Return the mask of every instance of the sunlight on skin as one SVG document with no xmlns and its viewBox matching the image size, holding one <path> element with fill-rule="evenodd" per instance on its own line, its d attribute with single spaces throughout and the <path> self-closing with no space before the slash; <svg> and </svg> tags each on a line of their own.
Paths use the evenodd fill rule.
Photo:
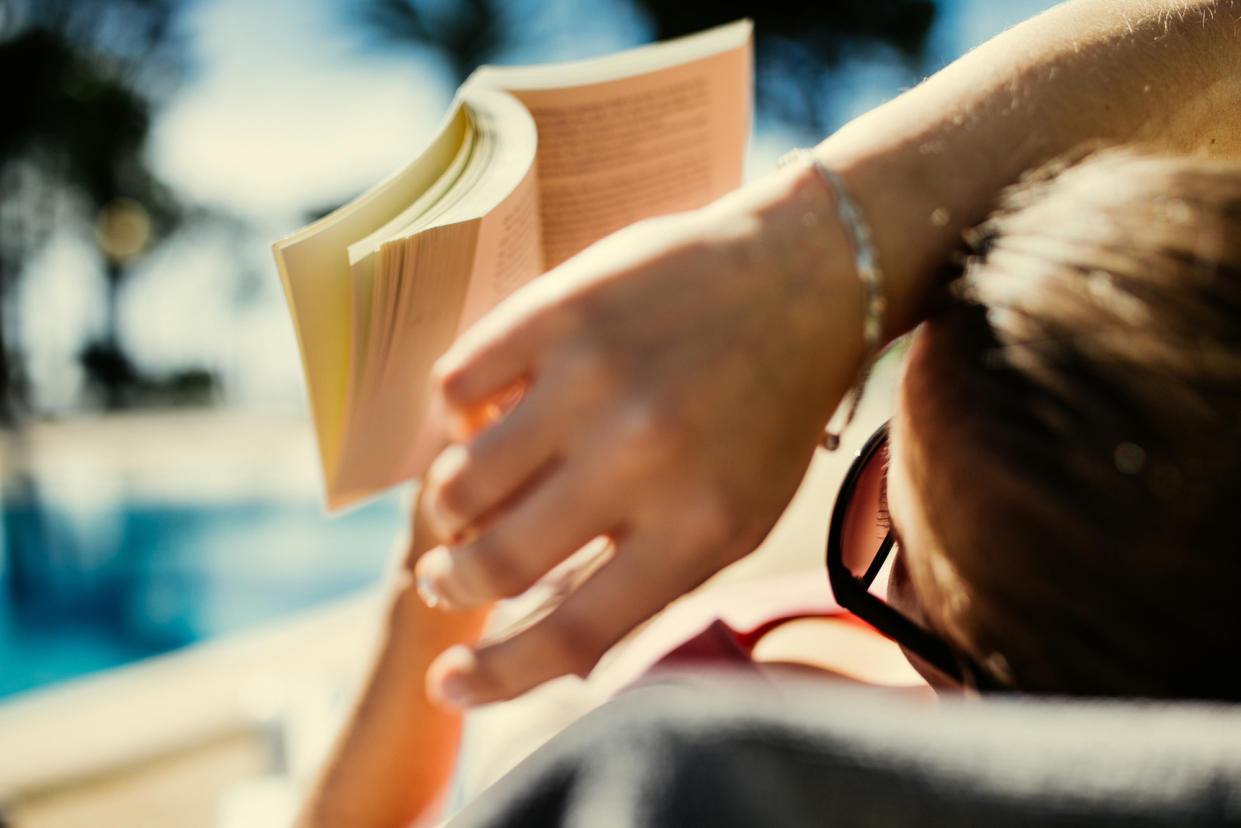
<svg viewBox="0 0 1241 828">
<path fill-rule="evenodd" d="M 895 645 L 873 632 L 851 623 L 829 618 L 807 618 L 790 622 L 771 632 L 759 642 L 754 651 L 754 661 L 767 664 L 778 663 L 806 665 L 829 674 L 868 684 L 889 687 L 923 687 L 923 679 Z"/>
</svg>

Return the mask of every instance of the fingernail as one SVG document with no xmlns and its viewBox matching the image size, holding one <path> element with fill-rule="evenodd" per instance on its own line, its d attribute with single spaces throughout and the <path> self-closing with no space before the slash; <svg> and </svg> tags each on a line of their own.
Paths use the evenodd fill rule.
<svg viewBox="0 0 1241 828">
<path fill-rule="evenodd" d="M 455 645 L 440 655 L 432 665 L 429 671 L 429 689 L 434 699 L 444 705 L 460 709 L 472 706 L 476 701 L 476 694 L 472 686 L 471 677 L 477 667 L 477 660 L 472 650 L 464 645 Z"/>
<path fill-rule="evenodd" d="M 451 560 L 447 549 L 441 546 L 432 549 L 423 554 L 415 568 L 415 585 L 417 593 L 427 607 L 434 608 L 447 602 L 438 587 L 438 581 L 447 574 L 451 566 Z"/>
<path fill-rule="evenodd" d="M 439 385 L 460 365 L 460 359 L 456 358 L 455 354 L 451 350 L 446 352 L 436 359 L 432 367 L 432 376 L 436 384 Z"/>
<path fill-rule="evenodd" d="M 428 608 L 436 608 L 440 603 L 440 598 L 433 585 L 431 580 L 424 575 L 419 574 L 416 579 L 416 589 L 420 598 Z"/>
<path fill-rule="evenodd" d="M 442 701 L 449 706 L 457 708 L 466 708 L 472 705 L 472 694 L 467 680 L 463 675 L 453 674 L 444 678 L 440 686 L 440 693 Z"/>
</svg>

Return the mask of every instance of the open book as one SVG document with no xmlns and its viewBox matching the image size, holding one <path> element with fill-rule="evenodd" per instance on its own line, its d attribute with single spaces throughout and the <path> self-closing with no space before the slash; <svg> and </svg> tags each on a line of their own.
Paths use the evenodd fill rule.
<svg viewBox="0 0 1241 828">
<path fill-rule="evenodd" d="M 606 235 L 639 219 L 700 206 L 740 185 L 751 103 L 751 25 L 743 21 L 687 37 L 588 61 L 527 67 L 481 67 L 462 86 L 433 140 L 414 161 L 358 198 L 273 246 L 299 342 L 325 479 L 328 508 L 335 509 L 423 472 L 438 442 L 428 414 L 430 368 L 458 333 L 519 286 Z"/>
</svg>

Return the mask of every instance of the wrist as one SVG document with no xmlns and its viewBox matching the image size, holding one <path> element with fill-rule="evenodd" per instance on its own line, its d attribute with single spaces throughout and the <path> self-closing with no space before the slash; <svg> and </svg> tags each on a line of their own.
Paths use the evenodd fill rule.
<svg viewBox="0 0 1241 828">
<path fill-rule="evenodd" d="M 818 390 L 815 404 L 824 425 L 855 379 L 866 351 L 864 334 L 865 294 L 857 273 L 854 252 L 833 193 L 812 167 L 803 164 L 783 167 L 751 183 L 705 210 L 703 226 L 707 242 L 727 258 L 719 266 L 748 272 L 747 279 L 763 281 L 782 300 L 781 335 L 796 345 L 798 358 L 808 367 L 804 380 Z"/>
<path fill-rule="evenodd" d="M 946 166 L 937 170 L 913 144 L 896 142 L 885 146 L 867 146 L 840 132 L 814 149 L 815 158 L 839 177 L 866 223 L 878 268 L 883 275 L 883 344 L 914 328 L 925 316 L 925 307 L 943 265 L 960 244 L 964 230 L 979 218 L 973 205 L 991 197 L 960 192 Z M 947 181 L 936 180 L 941 173 L 948 177 Z"/>
</svg>

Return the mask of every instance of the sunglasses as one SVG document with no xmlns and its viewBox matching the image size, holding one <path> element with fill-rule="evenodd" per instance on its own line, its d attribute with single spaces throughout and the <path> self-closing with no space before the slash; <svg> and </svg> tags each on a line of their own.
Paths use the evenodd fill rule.
<svg viewBox="0 0 1241 828">
<path fill-rule="evenodd" d="M 856 457 L 844 479 L 833 510 L 827 545 L 826 561 L 830 584 L 838 604 L 959 684 L 981 690 L 1003 689 L 978 664 L 886 601 L 889 577 L 900 550 L 890 529 L 886 501 L 886 479 L 889 425 L 885 422 L 868 440 Z"/>
</svg>

